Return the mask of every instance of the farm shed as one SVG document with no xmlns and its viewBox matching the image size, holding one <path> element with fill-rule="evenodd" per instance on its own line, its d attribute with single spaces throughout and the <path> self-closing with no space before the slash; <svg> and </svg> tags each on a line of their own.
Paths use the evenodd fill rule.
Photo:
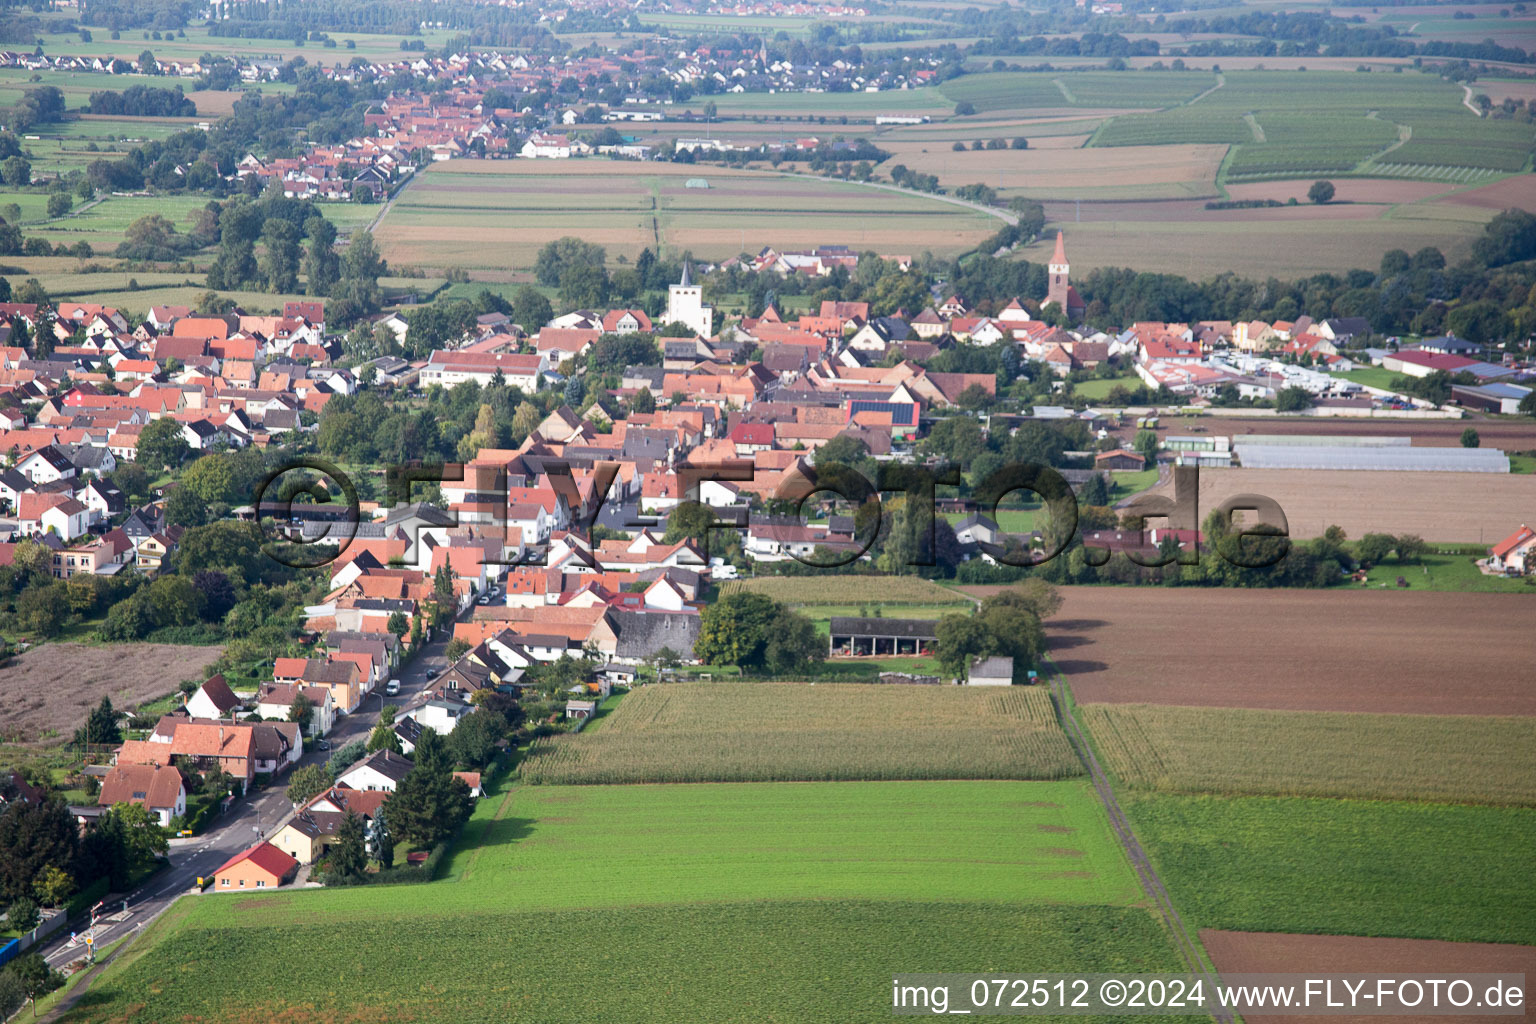
<svg viewBox="0 0 1536 1024">
<path fill-rule="evenodd" d="M 706 178 L 698 177 L 686 179 L 685 187 L 689 189 L 708 189 L 710 186 Z"/>
<path fill-rule="evenodd" d="M 850 617 L 833 617 L 830 621 L 830 654 L 835 655 L 869 656 L 927 654 L 936 639 L 936 620 Z"/>
<path fill-rule="evenodd" d="M 1012 686 L 1014 665 L 1013 658 L 1004 656 L 994 656 L 975 660 L 970 664 L 966 684 L 973 686 Z"/>
<path fill-rule="evenodd" d="M 1502 451 L 1490 448 L 1412 447 L 1372 447 L 1280 446 L 1250 445 L 1243 443 L 1236 448 L 1244 469 L 1297 469 L 1363 471 L 1418 471 L 1508 473 L 1510 469 L 1509 459 Z"/>
</svg>

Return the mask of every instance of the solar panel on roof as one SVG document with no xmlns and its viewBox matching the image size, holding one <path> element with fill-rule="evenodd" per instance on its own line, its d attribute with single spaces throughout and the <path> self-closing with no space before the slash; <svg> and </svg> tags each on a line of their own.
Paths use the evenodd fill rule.
<svg viewBox="0 0 1536 1024">
<path fill-rule="evenodd" d="M 855 414 L 866 411 L 882 413 L 889 413 L 892 417 L 892 423 L 899 425 L 910 425 L 914 423 L 916 406 L 911 403 L 895 403 L 858 399 L 850 401 L 850 414 Z"/>
</svg>

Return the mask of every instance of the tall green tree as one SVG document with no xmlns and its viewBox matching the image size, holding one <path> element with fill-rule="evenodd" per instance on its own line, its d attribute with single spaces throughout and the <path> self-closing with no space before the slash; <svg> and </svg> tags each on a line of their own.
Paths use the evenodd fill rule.
<svg viewBox="0 0 1536 1024">
<path fill-rule="evenodd" d="M 280 294 L 292 293 L 297 290 L 301 255 L 300 243 L 301 231 L 289 220 L 273 217 L 266 220 L 263 226 L 261 237 L 263 249 L 259 262 L 259 271 L 267 291 Z"/>
<path fill-rule="evenodd" d="M 338 827 L 336 841 L 330 848 L 328 856 L 328 875 L 350 881 L 360 880 L 366 874 L 367 858 L 365 839 L 365 828 L 363 820 L 355 811 L 349 809 Z"/>
<path fill-rule="evenodd" d="M 388 827 L 396 838 L 410 842 L 423 849 L 435 846 L 455 833 L 470 813 L 470 794 L 466 784 L 452 775 L 451 760 L 442 738 L 429 729 L 424 730 L 413 752 L 414 767 L 398 785 L 388 804 Z"/>
<path fill-rule="evenodd" d="M 308 241 L 303 263 L 303 270 L 306 280 L 306 294 L 313 296 L 329 296 L 340 278 L 340 259 L 334 248 L 337 235 L 336 227 L 323 216 L 318 214 L 305 221 L 305 231 Z"/>
</svg>

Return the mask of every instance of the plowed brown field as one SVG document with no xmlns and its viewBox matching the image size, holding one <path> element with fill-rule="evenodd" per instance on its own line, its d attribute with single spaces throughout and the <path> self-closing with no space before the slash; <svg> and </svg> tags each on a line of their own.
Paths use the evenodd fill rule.
<svg viewBox="0 0 1536 1024">
<path fill-rule="evenodd" d="M 1536 715 L 1536 683 L 1531 679 L 1528 633 L 1536 603 L 1523 595 L 1378 591 L 1329 591 L 1065 587 L 1063 609 L 1045 625 L 1052 661 L 1068 675 L 1076 701 L 1415 714 Z M 967 587 L 977 597 L 999 588 Z"/>
<path fill-rule="evenodd" d="M 1260 494 L 1276 500 L 1285 512 L 1290 535 L 1299 538 L 1320 537 L 1329 525 L 1338 525 L 1355 539 L 1367 533 L 1414 534 L 1432 542 L 1493 544 L 1532 518 L 1536 505 L 1536 475 L 1450 472 L 1245 469 L 1202 468 L 1200 472 L 1200 516 L 1236 494 Z M 1172 493 L 1171 482 L 1158 489 Z"/>
<path fill-rule="evenodd" d="M 1239 973 L 1372 973 L 1445 977 L 1453 973 L 1524 973 L 1528 979 L 1536 974 L 1536 946 L 1385 938 L 1202 930 L 1199 935 L 1217 970 L 1224 975 Z M 1291 1016 L 1243 1014 L 1248 1024 L 1290 1024 L 1325 1020 L 1330 1024 L 1376 1024 L 1389 1018 L 1378 1016 Z M 1391 1016 L 1395 1024 L 1432 1024 L 1453 1019 L 1460 1024 L 1496 1024 L 1518 1018 L 1491 1015 L 1425 1016 Z"/>
</svg>

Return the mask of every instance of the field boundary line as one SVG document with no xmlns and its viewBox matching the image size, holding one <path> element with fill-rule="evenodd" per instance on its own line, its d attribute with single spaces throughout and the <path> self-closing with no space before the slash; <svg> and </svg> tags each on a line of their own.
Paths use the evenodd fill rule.
<svg viewBox="0 0 1536 1024">
<path fill-rule="evenodd" d="M 1213 85 L 1185 102 L 1182 106 L 1191 106 L 1203 99 L 1226 84 L 1225 77 L 1223 72 L 1217 72 L 1216 77 L 1216 81 Z"/>
<path fill-rule="evenodd" d="M 1052 83 L 1056 86 L 1066 100 L 1070 104 L 1076 105 L 1077 102 L 1066 83 L 1061 78 L 1057 77 L 1052 79 Z"/>
<path fill-rule="evenodd" d="M 1092 785 L 1102 804 L 1110 824 L 1142 886 L 1145 894 L 1163 921 L 1189 971 L 1210 983 L 1213 991 L 1219 979 L 1209 967 L 1202 949 L 1189 932 L 1118 802 L 1112 786 L 1094 751 L 1087 735 L 1073 712 L 1064 674 L 1047 656 L 1045 663 L 1051 671 L 1050 684 L 1052 701 L 1068 739 L 1089 774 Z M 1219 1004 L 1209 1012 L 1219 1024 L 1236 1024 L 1235 1014 Z"/>
<path fill-rule="evenodd" d="M 1243 114 L 1243 120 L 1248 126 L 1253 136 L 1253 142 L 1257 144 L 1264 144 L 1266 141 L 1266 136 L 1262 127 L 1253 112 Z"/>
</svg>

